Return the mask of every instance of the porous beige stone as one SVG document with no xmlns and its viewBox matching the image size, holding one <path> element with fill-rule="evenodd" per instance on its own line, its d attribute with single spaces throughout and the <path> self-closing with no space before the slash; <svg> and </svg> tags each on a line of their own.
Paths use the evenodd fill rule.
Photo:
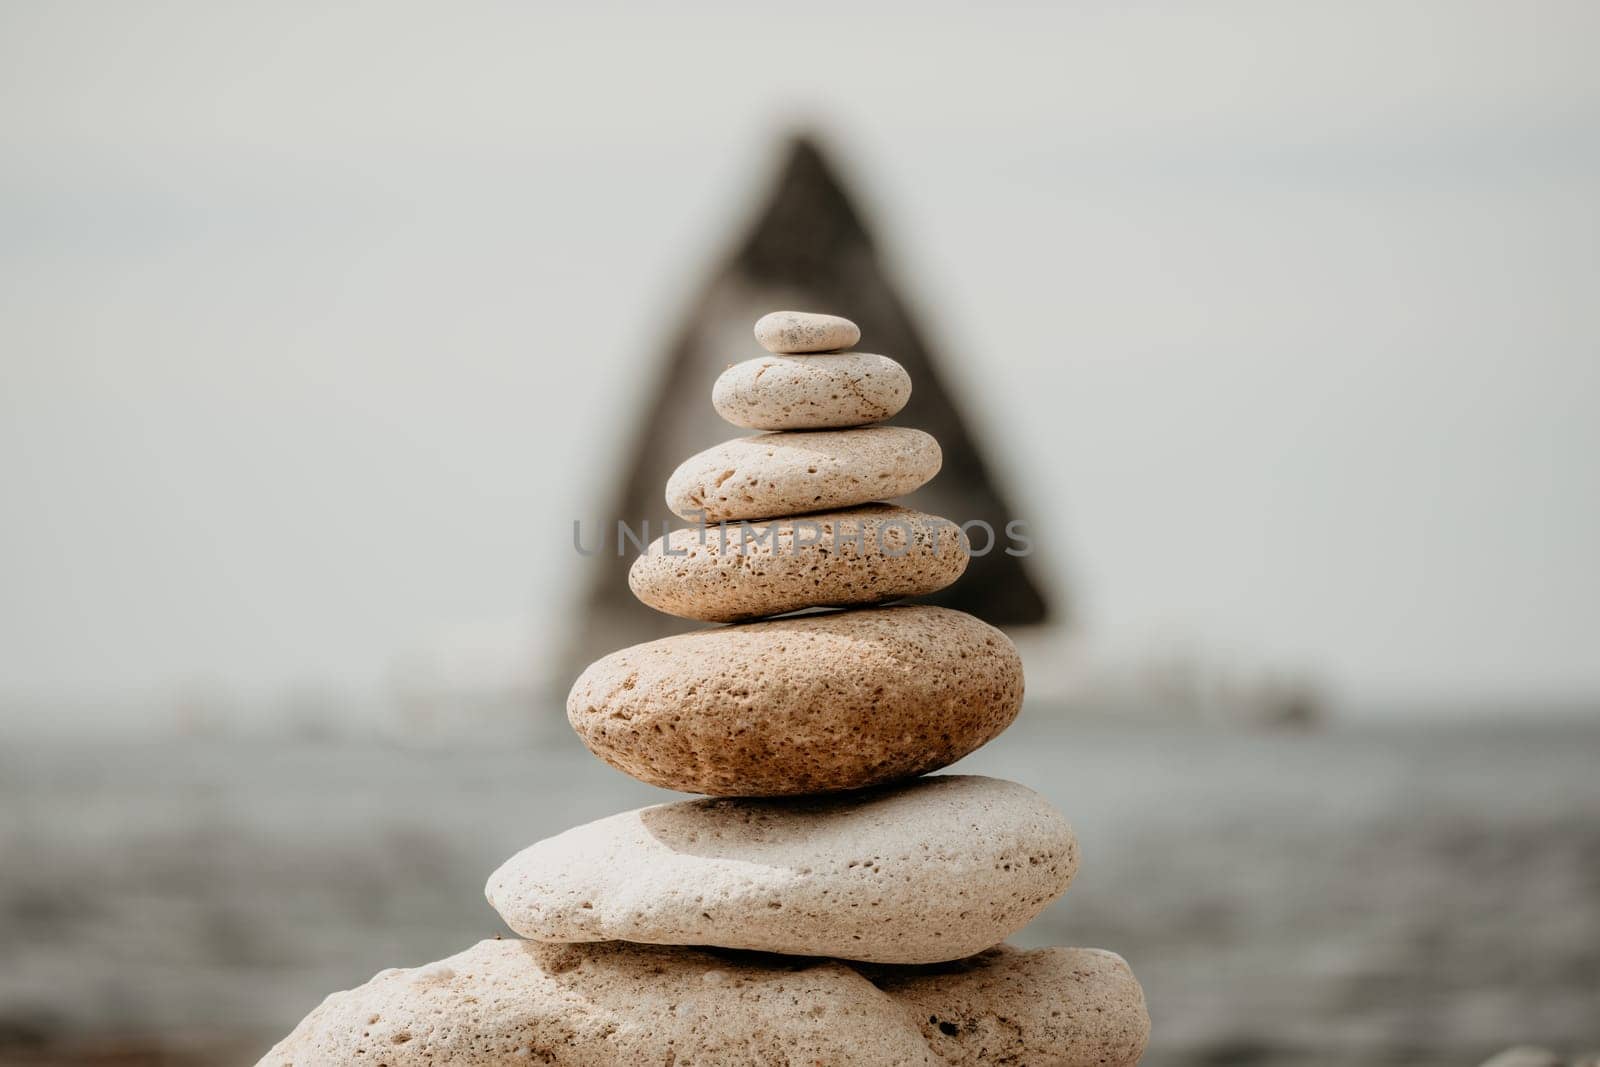
<svg viewBox="0 0 1600 1067">
<path fill-rule="evenodd" d="M 854 967 L 835 961 L 613 943 L 573 945 L 494 940 L 424 968 L 385 970 L 360 988 L 331 995 L 258 1063 L 260 1067 L 349 1067 L 382 1063 L 394 1067 L 486 1067 L 530 1063 L 577 1067 L 672 1063 L 710 1067 L 771 1063 L 871 1067 L 1008 1064 L 1065 1067 L 1121 1067 L 1136 1062 L 1149 1024 L 1139 986 L 1118 956 L 1096 950 L 1056 948 L 1025 952 L 1002 946 L 957 963 L 929 968 Z"/>
<path fill-rule="evenodd" d="M 573 685 L 567 704 L 569 721 L 585 744 L 602 759 L 637 779 L 666 788 L 723 796 L 777 796 L 854 789 L 936 770 L 971 752 L 1001 733 L 1015 718 L 1023 697 L 1023 670 L 1016 648 L 1002 632 L 965 613 L 931 606 L 899 606 L 838 613 L 805 615 L 671 636 L 620 650 L 590 665 Z"/>
<path fill-rule="evenodd" d="M 938 776 L 854 794 L 780 799 L 706 799 L 678 802 L 626 812 L 570 830 L 523 850 L 490 876 L 485 895 L 513 930 L 535 940 L 573 942 L 619 940 L 658 944 L 705 945 L 888 963 L 929 963 L 961 958 L 998 943 L 1031 920 L 1067 888 L 1077 864 L 1077 844 L 1067 821 L 1038 795 L 1016 783 L 982 777 Z"/>
<path fill-rule="evenodd" d="M 969 544 L 958 526 L 949 520 L 895 505 L 873 504 L 859 508 L 800 517 L 675 530 L 652 543 L 630 568 L 629 585 L 638 599 L 657 610 L 684 618 L 723 622 L 780 614 L 810 607 L 861 605 L 932 593 L 953 583 L 967 569 Z"/>
<path fill-rule="evenodd" d="M 771 353 L 792 354 L 836 351 L 852 347 L 860 340 L 860 331 L 856 324 L 845 318 L 826 314 L 794 311 L 776 311 L 764 316 L 755 323 L 754 333 L 758 342 Z"/>
<path fill-rule="evenodd" d="M 1150 1023 L 1143 991 L 1126 962 L 1117 954 L 1099 949 L 1054 947 L 1029 952 L 1002 945 L 962 960 L 920 968 L 861 966 L 862 973 L 912 1012 L 939 1061 L 951 1065 L 1017 1064 L 1088 1065 L 1124 1067 L 1138 1062 L 1148 1042 Z"/>
<path fill-rule="evenodd" d="M 527 1064 L 597 1067 L 670 1064 L 724 1067 L 762 1063 L 926 1065 L 939 1064 L 910 1015 L 850 968 L 837 962 L 724 959 L 697 951 L 626 945 L 550 945 L 509 940 L 485 942 L 425 969 L 383 971 L 362 987 L 330 996 L 259 1062 L 258 1067 L 505 1067 Z"/>
<path fill-rule="evenodd" d="M 808 356 L 768 356 L 735 364 L 722 373 L 713 385 L 712 404 L 723 419 L 739 427 L 766 430 L 820 429 L 859 426 L 879 422 L 900 412 L 911 395 L 911 380 L 902 366 L 890 358 L 868 353 L 851 352 Z"/>
<path fill-rule="evenodd" d="M 924 431 L 903 427 L 870 427 L 847 430 L 780 432 L 734 439 L 702 451 L 680 464 L 668 481 L 665 500 L 673 513 L 686 520 L 711 523 L 740 519 L 762 519 L 844 508 L 905 495 L 925 484 L 938 472 L 942 459 L 938 443 Z"/>
</svg>

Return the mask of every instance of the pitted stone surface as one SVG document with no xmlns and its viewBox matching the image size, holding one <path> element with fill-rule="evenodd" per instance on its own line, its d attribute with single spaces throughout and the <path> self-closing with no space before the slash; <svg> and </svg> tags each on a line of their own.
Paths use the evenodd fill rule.
<svg viewBox="0 0 1600 1067">
<path fill-rule="evenodd" d="M 875 504 L 853 509 L 740 525 L 696 527 L 674 531 L 652 543 L 630 568 L 629 586 L 641 602 L 670 615 L 722 623 L 779 614 L 811 607 L 864 605 L 932 593 L 953 583 L 967 569 L 969 545 L 956 523 L 897 505 Z"/>
<path fill-rule="evenodd" d="M 449 977 L 427 978 L 425 970 L 385 970 L 362 987 L 330 996 L 259 1062 L 258 1067 L 491 1067 L 530 1064 L 600 1067 L 670 1063 L 716 1067 L 764 1063 L 927 1065 L 938 1063 L 909 1014 L 850 968 L 835 962 L 800 961 L 788 966 L 729 960 L 691 950 L 622 945 L 553 945 L 507 940 L 485 942 L 440 963 Z"/>
<path fill-rule="evenodd" d="M 940 769 L 993 739 L 1013 721 L 1023 700 L 1022 660 L 1006 635 L 968 614 L 932 606 L 902 606 L 827 614 L 813 614 L 697 631 L 622 649 L 592 664 L 576 681 L 567 699 L 568 720 L 595 755 L 637 779 L 667 788 L 724 796 L 774 796 L 854 789 Z"/>
<path fill-rule="evenodd" d="M 855 967 L 834 961 L 612 943 L 573 945 L 491 940 L 426 968 L 385 970 L 361 987 L 331 995 L 260 1061 L 258 1067 L 500 1067 L 532 1063 L 579 1067 L 674 1063 L 682 1067 L 734 1067 L 757 1063 L 824 1064 L 833 1067 L 976 1067 L 987 1064 L 1123 1067 L 1136 1062 L 1149 1026 L 1142 993 L 1120 958 L 1097 950 L 1056 948 L 1025 952 L 1002 946 L 965 961 L 929 968 Z"/>
<path fill-rule="evenodd" d="M 1139 1062 L 1149 1038 L 1150 1022 L 1142 989 L 1126 962 L 1114 953 L 1098 949 L 1053 947 L 1027 952 L 1001 945 L 969 958 L 923 968 L 861 967 L 863 974 L 909 1009 L 941 1062 L 953 1065 L 1017 1064 L 1103 1065 L 1122 1067 Z"/>
<path fill-rule="evenodd" d="M 677 467 L 666 487 L 666 502 L 673 513 L 688 521 L 718 522 L 741 519 L 761 519 L 845 508 L 906 495 L 929 481 L 938 472 L 942 459 L 938 443 L 924 431 L 903 427 L 870 427 L 847 430 L 779 432 L 729 440 L 692 456 Z"/>
<path fill-rule="evenodd" d="M 853 347 L 860 339 L 860 331 L 856 324 L 842 317 L 818 313 L 790 311 L 776 311 L 764 316 L 755 323 L 754 333 L 758 342 L 771 353 L 788 354 L 836 351 Z"/>
<path fill-rule="evenodd" d="M 729 799 L 684 801 L 626 812 L 567 831 L 523 850 L 490 876 L 485 895 L 515 932 L 536 940 L 570 942 L 621 940 L 656 944 L 705 945 L 886 963 L 930 963 L 962 958 L 998 943 L 1026 924 L 1066 889 L 1077 866 L 1077 843 L 1068 822 L 1042 798 L 1019 784 L 983 777 L 939 776 L 855 794 L 775 800 Z"/>
<path fill-rule="evenodd" d="M 886 420 L 902 410 L 911 395 L 912 385 L 906 370 L 890 358 L 868 353 L 850 352 L 807 356 L 768 356 L 739 363 L 725 370 L 715 382 L 712 394 L 713 406 L 725 420 L 739 427 L 766 430 L 801 430 L 861 426 Z"/>
</svg>

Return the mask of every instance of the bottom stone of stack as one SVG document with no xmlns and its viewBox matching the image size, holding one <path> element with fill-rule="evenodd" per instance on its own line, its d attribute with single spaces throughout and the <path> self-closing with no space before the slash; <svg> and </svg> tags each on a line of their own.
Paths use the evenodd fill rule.
<svg viewBox="0 0 1600 1067">
<path fill-rule="evenodd" d="M 561 1065 L 671 1064 L 700 1067 L 756 1063 L 898 1065 L 1124 1065 L 1138 1062 L 1148 1037 L 1149 1021 L 1141 988 L 1121 957 L 1095 949 L 1053 948 L 1024 952 L 1003 945 L 962 961 L 925 967 L 847 965 L 838 961 L 614 943 L 567 945 L 494 939 L 424 968 L 386 970 L 358 989 L 332 994 L 260 1062 L 259 1067 L 330 1067 L 348 1064 L 455 1067 L 534 1063 Z"/>
</svg>

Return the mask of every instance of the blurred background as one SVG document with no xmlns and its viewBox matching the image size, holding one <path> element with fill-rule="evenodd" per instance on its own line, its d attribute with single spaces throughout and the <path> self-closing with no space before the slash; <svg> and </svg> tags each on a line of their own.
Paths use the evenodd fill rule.
<svg viewBox="0 0 1600 1067">
<path fill-rule="evenodd" d="M 950 515 L 969 500 L 1027 521 L 1038 551 L 1021 565 L 967 578 L 975 609 L 1008 625 L 1029 664 L 1029 702 L 1015 728 L 958 766 L 1036 786 L 1075 821 L 1085 853 L 1079 880 L 1019 941 L 1102 945 L 1126 955 L 1145 984 L 1155 1025 L 1149 1064 L 1472 1064 L 1518 1041 L 1570 1051 L 1600 1046 L 1600 316 L 1600 84 L 1593 3 L 886 5 L 130 4 L 11 2 L 0 10 L 0 1063 L 249 1064 L 329 991 L 505 931 L 480 894 L 486 874 L 517 848 L 572 824 L 663 797 L 592 759 L 566 727 L 561 700 L 582 662 L 664 624 L 625 596 L 617 558 L 580 556 L 572 541 L 654 508 L 662 470 L 724 435 L 708 393 L 722 365 L 757 354 L 748 325 L 760 311 L 810 297 L 863 322 L 863 347 L 908 360 L 918 392 L 900 422 L 936 430 L 948 458 L 925 503 Z"/>
</svg>

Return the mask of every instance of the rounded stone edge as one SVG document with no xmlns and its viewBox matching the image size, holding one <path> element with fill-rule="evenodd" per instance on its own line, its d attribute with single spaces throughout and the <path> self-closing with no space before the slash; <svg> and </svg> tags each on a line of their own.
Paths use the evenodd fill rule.
<svg viewBox="0 0 1600 1067">
<path fill-rule="evenodd" d="M 631 563 L 627 578 L 630 591 L 642 604 L 673 617 L 720 623 L 752 621 L 814 608 L 861 608 L 939 592 L 962 578 L 970 563 L 969 542 L 958 523 L 944 517 L 893 504 L 876 502 L 849 509 L 750 521 L 757 533 L 742 547 L 735 540 L 745 534 L 742 527 L 712 535 L 708 526 L 674 530 L 657 538 Z M 845 557 L 837 550 L 822 552 L 823 542 L 795 544 L 800 523 L 835 524 L 852 522 L 871 526 L 876 532 L 859 535 L 874 542 L 894 523 L 909 524 L 913 537 L 930 536 L 934 546 L 932 554 L 911 550 L 898 556 L 875 552 Z M 823 597 L 806 589 L 803 584 L 820 566 L 827 578 L 841 578 L 852 564 L 868 571 L 883 569 L 895 571 L 895 581 L 886 589 L 845 597 Z M 758 560 L 769 569 L 759 577 L 767 596 L 752 590 L 746 597 L 739 585 L 759 583 L 757 578 L 744 578 L 743 564 L 728 563 L 741 558 Z M 696 561 L 687 575 L 677 573 L 676 556 L 667 554 L 699 545 L 709 551 L 708 559 Z M 778 596 L 773 586 L 796 586 L 790 595 Z M 741 610 L 713 605 L 741 602 L 749 606 Z M 719 536 L 728 540 L 728 552 L 724 554 Z M 913 582 L 919 563 L 922 580 Z M 709 587 L 697 598 L 695 588 Z"/>
<path fill-rule="evenodd" d="M 684 521 L 712 523 L 790 517 L 823 511 L 839 510 L 909 495 L 931 482 L 943 468 L 943 451 L 936 438 L 925 431 L 912 427 L 871 426 L 852 429 L 808 431 L 781 431 L 734 438 L 709 447 L 681 462 L 669 477 L 663 495 L 669 511 Z M 727 467 L 725 450 L 754 447 L 768 436 L 804 436 L 814 434 L 870 434 L 892 432 L 905 443 L 904 454 L 920 453 L 927 470 L 916 473 L 902 472 L 899 479 L 866 491 L 842 492 L 762 506 L 731 504 L 706 499 L 708 495 L 739 473 L 738 466 Z M 804 496 L 791 485 L 785 488 L 796 496 Z"/>
<path fill-rule="evenodd" d="M 753 332 L 758 343 L 770 353 L 784 355 L 798 355 L 810 353 L 839 351 L 853 347 L 861 340 L 860 326 L 847 318 L 826 313 L 789 310 L 778 310 L 762 316 L 754 325 Z"/>
<path fill-rule="evenodd" d="M 929 966 L 957 964 L 1009 939 L 1029 924 L 1071 887 L 1080 866 L 1081 849 L 1070 820 L 1042 795 L 1018 782 L 979 775 L 940 775 L 886 786 L 889 791 L 920 788 L 925 783 L 983 782 L 1022 794 L 1037 807 L 1043 823 L 1033 827 L 1037 842 L 1062 855 L 1060 865 L 1044 894 L 1028 900 L 1024 908 L 1003 918 L 990 914 L 982 932 L 972 928 L 971 908 L 951 901 L 929 900 L 917 917 L 918 928 L 937 921 L 941 933 L 876 942 L 838 930 L 802 942 L 787 920 L 779 920 L 766 909 L 746 907 L 744 914 L 713 920 L 709 913 L 680 908 L 673 916 L 649 908 L 650 931 L 643 931 L 634 917 L 610 916 L 593 891 L 605 889 L 601 881 L 544 892 L 542 900 L 529 899 L 529 873 L 538 870 L 539 854 L 549 852 L 578 831 L 600 825 L 625 824 L 629 818 L 645 821 L 650 813 L 688 806 L 742 804 L 738 799 L 686 799 L 620 812 L 533 843 L 509 858 L 489 878 L 484 891 L 491 906 L 518 936 L 542 943 L 585 943 L 618 941 L 669 946 L 693 945 L 790 956 L 833 958 L 854 966 Z M 591 876 L 608 869 L 604 864 L 585 868 Z M 629 901 L 633 883 L 622 890 L 620 900 Z M 771 799 L 749 798 L 752 805 L 766 806 Z M 570 868 L 563 866 L 557 878 L 567 878 Z M 1000 896 L 991 896 L 991 903 L 1001 904 Z M 818 799 L 848 800 L 848 796 Z"/>
<path fill-rule="evenodd" d="M 713 408 L 723 420 L 736 427 L 761 431 L 834 430 L 876 425 L 894 417 L 907 406 L 914 388 L 906 368 L 890 357 L 868 352 L 845 351 L 803 354 L 774 353 L 730 365 L 714 381 L 711 394 Z M 853 413 L 817 414 L 815 407 L 827 408 L 825 403 L 779 413 L 760 414 L 764 392 L 766 405 L 778 409 L 778 394 L 787 389 L 803 401 L 807 388 L 818 389 L 832 388 L 837 410 L 855 404 Z M 766 370 L 772 370 L 777 383 L 757 385 Z"/>
<path fill-rule="evenodd" d="M 765 619 L 667 636 L 616 650 L 590 663 L 576 678 L 567 695 L 565 709 L 569 726 L 594 757 L 616 770 L 648 785 L 705 797 L 755 800 L 842 794 L 912 781 L 942 770 L 991 743 L 1015 722 L 1026 699 L 1026 671 L 1019 651 L 1006 632 L 967 613 L 930 605 L 900 605 L 887 607 Z M 1005 700 L 986 705 L 990 713 L 987 727 L 945 753 L 926 753 L 919 759 L 880 760 L 872 775 L 835 776 L 822 780 L 785 778 L 769 766 L 761 773 L 744 772 L 740 775 L 696 761 L 693 773 L 675 772 L 662 768 L 659 750 L 654 761 L 641 755 L 638 749 L 612 740 L 599 725 L 609 716 L 655 725 L 662 712 L 633 700 L 597 702 L 588 698 L 598 690 L 614 696 L 617 687 L 607 685 L 607 679 L 623 671 L 632 682 L 637 672 L 630 664 L 649 660 L 656 651 L 682 654 L 670 646 L 708 640 L 720 640 L 751 627 L 826 626 L 831 622 L 863 613 L 930 612 L 958 616 L 995 641 L 1003 672 Z M 718 721 L 721 717 L 702 708 L 690 720 Z M 717 778 L 738 778 L 742 784 L 732 787 Z M 640 692 L 633 685 L 623 685 L 624 693 Z M 777 713 L 789 714 L 787 705 L 778 707 Z M 605 708 L 607 715 L 587 714 Z"/>
</svg>

